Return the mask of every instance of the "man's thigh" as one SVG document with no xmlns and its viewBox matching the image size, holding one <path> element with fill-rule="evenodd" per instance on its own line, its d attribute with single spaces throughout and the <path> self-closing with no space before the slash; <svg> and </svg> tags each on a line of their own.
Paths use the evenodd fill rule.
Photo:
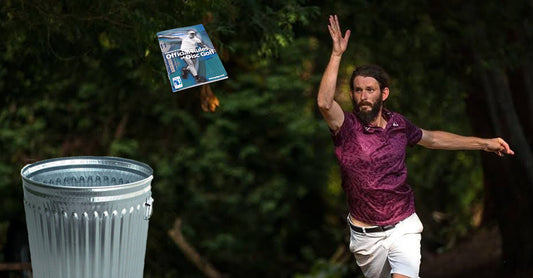
<svg viewBox="0 0 533 278">
<path fill-rule="evenodd" d="M 384 244 L 388 250 L 388 260 L 391 266 L 391 273 L 395 273 L 405 275 L 405 276 L 417 278 L 419 273 L 421 258 L 421 233 L 424 227 L 415 213 L 398 224 L 391 235 L 386 239 Z"/>
<path fill-rule="evenodd" d="M 398 238 L 391 246 L 389 250 L 388 259 L 389 263 L 391 267 L 391 273 L 401 274 L 410 277 L 418 278 L 420 266 L 421 258 L 420 246 L 421 238 L 421 234 L 405 234 Z"/>
<path fill-rule="evenodd" d="M 382 240 L 386 237 L 384 233 L 366 234 L 358 233 L 350 229 L 350 250 L 354 255 L 357 264 L 362 271 L 365 277 L 370 278 L 390 278 L 391 268 L 388 259 L 388 250 L 382 246 Z"/>
</svg>

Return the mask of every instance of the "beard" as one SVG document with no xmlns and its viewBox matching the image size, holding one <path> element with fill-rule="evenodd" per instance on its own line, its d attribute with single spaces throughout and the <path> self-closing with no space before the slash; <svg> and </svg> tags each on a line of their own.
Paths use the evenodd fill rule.
<svg viewBox="0 0 533 278">
<path fill-rule="evenodd" d="M 374 121 L 378 117 L 379 113 L 380 112 L 383 105 L 383 102 L 382 97 L 379 97 L 374 104 L 370 103 L 371 102 L 362 101 L 358 103 L 355 102 L 355 100 L 352 101 L 354 106 L 354 113 L 359 119 L 362 122 L 366 125 L 368 125 Z M 372 108 L 369 110 L 362 110 L 363 106 L 369 106 Z"/>
</svg>

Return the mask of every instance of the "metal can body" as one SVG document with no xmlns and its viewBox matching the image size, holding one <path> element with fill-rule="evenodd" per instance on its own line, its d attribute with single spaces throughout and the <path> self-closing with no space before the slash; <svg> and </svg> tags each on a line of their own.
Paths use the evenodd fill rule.
<svg viewBox="0 0 533 278">
<path fill-rule="evenodd" d="M 86 278 L 95 277 L 143 277 L 143 271 L 149 218 L 152 210 L 151 185 L 153 171 L 148 165 L 128 159 L 109 157 L 71 157 L 46 160 L 25 166 L 21 172 L 23 182 L 25 210 L 33 272 L 34 277 L 50 278 L 75 277 Z"/>
</svg>

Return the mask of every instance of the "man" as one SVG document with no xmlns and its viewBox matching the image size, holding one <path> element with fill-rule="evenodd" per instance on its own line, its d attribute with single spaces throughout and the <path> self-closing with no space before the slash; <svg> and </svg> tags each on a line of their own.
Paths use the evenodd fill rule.
<svg viewBox="0 0 533 278">
<path fill-rule="evenodd" d="M 407 170 L 405 164 L 405 155 L 406 147 L 418 144 L 427 148 L 454 150 L 483 150 L 501 155 L 514 153 L 506 142 L 500 138 L 485 139 L 474 137 L 467 137 L 441 131 L 432 131 L 420 129 L 400 114 L 384 109 L 383 104 L 390 94 L 388 75 L 378 66 L 359 66 L 351 76 L 350 95 L 354 105 L 352 113 L 343 111 L 340 105 L 334 100 L 337 78 L 342 55 L 346 50 L 351 31 L 347 30 L 343 37 L 337 16 L 330 16 L 328 27 L 333 43 L 331 56 L 321 81 L 317 99 L 320 111 L 331 130 L 336 154 L 341 169 L 343 189 L 346 195 L 349 211 L 347 219 L 350 229 L 350 250 L 354 255 L 357 263 L 367 278 L 388 277 L 398 278 L 407 277 L 418 278 L 421 257 L 420 250 L 421 233 L 423 226 L 415 212 L 413 191 L 407 183 Z"/>
<path fill-rule="evenodd" d="M 196 32 L 193 30 L 187 31 L 188 37 L 184 38 L 181 45 L 180 50 L 186 53 L 195 53 L 197 45 L 199 45 L 204 48 L 208 47 L 196 36 Z M 182 77 L 185 78 L 187 77 L 187 72 L 190 72 L 198 83 L 207 81 L 204 78 L 198 75 L 197 68 L 198 68 L 197 64 L 198 58 L 188 58 L 186 54 L 184 60 L 188 66 L 182 68 Z"/>
</svg>

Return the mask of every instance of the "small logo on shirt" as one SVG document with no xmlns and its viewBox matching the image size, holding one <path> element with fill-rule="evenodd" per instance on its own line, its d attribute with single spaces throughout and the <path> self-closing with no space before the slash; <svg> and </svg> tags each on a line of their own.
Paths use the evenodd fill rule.
<svg viewBox="0 0 533 278">
<path fill-rule="evenodd" d="M 398 123 L 394 122 L 393 122 L 392 126 L 394 127 L 398 127 L 400 125 Z"/>
</svg>

